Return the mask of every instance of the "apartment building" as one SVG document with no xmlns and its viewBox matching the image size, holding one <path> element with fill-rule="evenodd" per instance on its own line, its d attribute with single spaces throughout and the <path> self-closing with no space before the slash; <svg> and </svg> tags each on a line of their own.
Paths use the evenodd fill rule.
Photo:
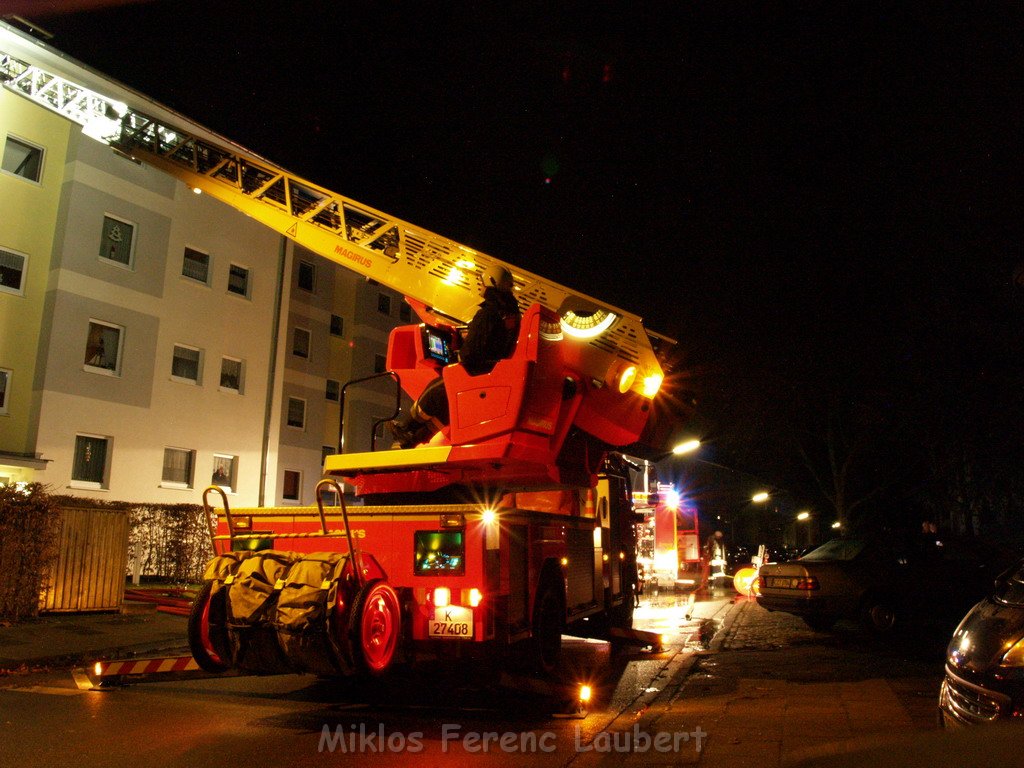
<svg viewBox="0 0 1024 768">
<path fill-rule="evenodd" d="M 341 441 L 339 400 L 345 383 L 382 369 L 389 329 L 407 318 L 401 296 L 302 248 L 223 203 L 195 193 L 176 179 L 114 153 L 109 147 L 82 134 L 78 126 L 6 89 L 0 93 L 0 482 L 39 481 L 59 493 L 143 502 L 195 503 L 210 483 L 225 488 L 234 506 L 312 503 L 324 453 L 334 452 Z M 170 115 L 165 109 L 6 25 L 0 24 L 0 48 L 116 98 Z M 369 448 L 371 423 L 389 415 L 395 400 L 393 385 L 370 381 L 347 392 L 344 443 Z M 171 115 L 178 123 L 193 128 L 187 116 Z"/>
</svg>

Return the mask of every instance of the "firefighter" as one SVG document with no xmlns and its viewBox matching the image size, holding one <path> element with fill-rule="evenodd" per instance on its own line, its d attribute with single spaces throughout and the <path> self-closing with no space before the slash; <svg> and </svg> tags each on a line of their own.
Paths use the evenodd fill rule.
<svg viewBox="0 0 1024 768">
<path fill-rule="evenodd" d="M 726 553 L 723 531 L 717 530 L 706 540 L 704 548 L 705 582 L 712 587 L 715 579 L 725 577 Z"/>
<path fill-rule="evenodd" d="M 518 304 L 513 293 L 513 275 L 504 267 L 495 265 L 485 269 L 481 276 L 484 299 L 468 326 L 465 338 L 459 353 L 460 361 L 470 375 L 475 376 L 490 372 L 498 361 L 508 357 L 513 353 L 519 333 L 521 317 Z M 409 448 L 427 441 L 439 430 L 448 425 L 450 418 L 447 392 L 442 376 L 430 382 L 405 416 L 388 423 L 394 439 L 394 447 Z"/>
</svg>

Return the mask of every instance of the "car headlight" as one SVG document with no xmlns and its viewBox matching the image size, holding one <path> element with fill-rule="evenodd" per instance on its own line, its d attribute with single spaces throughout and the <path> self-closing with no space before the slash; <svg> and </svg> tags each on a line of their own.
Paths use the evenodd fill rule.
<svg viewBox="0 0 1024 768">
<path fill-rule="evenodd" d="M 1000 662 L 1000 667 L 1019 668 L 1024 668 L 1024 637 L 1012 645 L 1003 656 Z"/>
</svg>

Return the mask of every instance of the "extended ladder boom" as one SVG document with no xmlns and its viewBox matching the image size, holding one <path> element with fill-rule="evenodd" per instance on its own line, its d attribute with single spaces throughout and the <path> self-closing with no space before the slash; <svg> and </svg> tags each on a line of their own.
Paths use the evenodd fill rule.
<svg viewBox="0 0 1024 768">
<path fill-rule="evenodd" d="M 463 323 L 468 322 L 480 301 L 477 274 L 487 267 L 499 263 L 513 272 L 517 298 L 524 309 L 535 302 L 559 314 L 564 335 L 590 347 L 584 356 L 587 375 L 597 382 L 628 387 L 651 398 L 659 389 L 664 375 L 652 345 L 671 340 L 647 332 L 637 316 L 330 191 L 286 171 L 255 154 L 200 129 L 187 130 L 151 115 L 152 102 L 140 109 L 105 96 L 0 49 L 0 79 L 7 88 L 82 125 L 84 133 L 111 145 L 118 151 L 174 176 L 196 191 L 206 193 L 243 212 L 312 251 L 406 295 L 439 316 Z"/>
</svg>

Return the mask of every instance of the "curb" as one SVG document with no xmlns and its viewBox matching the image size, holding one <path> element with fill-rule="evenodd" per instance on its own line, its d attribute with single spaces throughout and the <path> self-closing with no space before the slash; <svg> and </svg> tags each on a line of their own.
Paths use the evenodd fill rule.
<svg viewBox="0 0 1024 768">
<path fill-rule="evenodd" d="M 154 655 L 187 655 L 191 653 L 187 645 L 177 644 L 157 644 L 147 643 L 125 646 L 120 646 L 59 655 L 34 657 L 29 659 L 20 659 L 0 658 L 0 676 L 28 671 L 39 671 L 43 669 L 64 668 L 71 668 L 98 661 L 122 660 Z"/>
</svg>

